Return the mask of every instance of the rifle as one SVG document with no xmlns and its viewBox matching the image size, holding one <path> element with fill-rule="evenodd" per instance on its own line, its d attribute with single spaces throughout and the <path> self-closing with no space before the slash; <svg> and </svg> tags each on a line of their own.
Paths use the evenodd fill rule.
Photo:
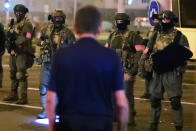
<svg viewBox="0 0 196 131">
<path fill-rule="evenodd" d="M 12 54 L 10 53 L 13 51 L 15 51 L 16 47 L 15 42 L 16 38 L 16 34 L 13 30 L 14 23 L 14 19 L 11 19 L 9 26 L 9 29 L 7 33 L 6 42 L 6 47 L 8 51 L 8 53 Z"/>
</svg>

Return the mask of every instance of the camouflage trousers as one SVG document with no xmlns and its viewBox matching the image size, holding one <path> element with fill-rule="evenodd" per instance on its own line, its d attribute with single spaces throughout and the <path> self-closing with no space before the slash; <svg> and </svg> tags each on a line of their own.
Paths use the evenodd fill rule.
<svg viewBox="0 0 196 131">
<path fill-rule="evenodd" d="M 26 59 L 27 61 L 26 56 L 26 54 L 19 54 L 17 55 L 11 55 L 10 58 L 10 64 L 9 62 L 10 70 L 11 86 L 11 94 L 16 94 L 17 96 L 18 85 L 20 88 L 20 97 L 18 97 L 22 100 L 27 100 L 27 74 Z"/>
</svg>

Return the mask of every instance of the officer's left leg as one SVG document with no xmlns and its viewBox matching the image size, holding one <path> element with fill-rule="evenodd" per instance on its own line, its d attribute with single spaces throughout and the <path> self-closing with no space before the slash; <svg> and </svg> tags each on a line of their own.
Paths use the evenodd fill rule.
<svg viewBox="0 0 196 131">
<path fill-rule="evenodd" d="M 130 111 L 129 116 L 130 114 L 129 119 L 129 125 L 135 125 L 135 117 L 136 113 L 135 109 L 134 96 L 134 90 L 135 76 L 130 75 L 130 79 L 125 81 L 126 97 L 127 95 Z"/>
<path fill-rule="evenodd" d="M 42 119 L 46 118 L 46 96 L 47 90 L 49 79 L 50 74 L 49 67 L 51 65 L 47 64 L 43 64 L 45 65 L 42 65 L 41 69 L 40 80 L 40 95 L 41 99 L 42 111 L 40 114 L 39 113 L 37 118 Z"/>
<path fill-rule="evenodd" d="M 172 115 L 176 129 L 179 130 L 181 130 L 183 127 L 183 108 L 181 102 L 181 98 L 179 97 L 172 97 L 174 98 L 170 98 L 171 103 Z"/>
<path fill-rule="evenodd" d="M 2 88 L 2 83 L 3 77 L 3 73 L 2 60 L 2 55 L 0 55 L 0 88 Z"/>
<path fill-rule="evenodd" d="M 183 125 L 183 110 L 181 102 L 182 92 L 182 74 L 181 74 L 176 71 L 171 72 L 167 73 L 167 75 L 165 75 L 164 79 L 164 83 L 166 91 L 168 95 L 170 102 L 171 100 L 171 105 L 172 115 L 176 129 L 180 131 L 181 129 L 182 131 Z"/>
<path fill-rule="evenodd" d="M 21 54 L 19 55 L 18 55 L 16 60 L 17 72 L 16 76 L 19 81 L 20 93 L 20 99 L 15 103 L 20 104 L 27 104 L 27 83 L 28 85 L 27 80 L 27 74 L 26 69 L 27 71 L 26 62 L 26 54 Z"/>
</svg>

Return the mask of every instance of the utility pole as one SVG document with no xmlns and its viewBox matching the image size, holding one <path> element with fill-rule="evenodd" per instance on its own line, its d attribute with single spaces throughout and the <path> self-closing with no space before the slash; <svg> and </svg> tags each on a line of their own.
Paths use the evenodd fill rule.
<svg viewBox="0 0 196 131">
<path fill-rule="evenodd" d="M 74 5 L 73 18 L 74 23 L 75 22 L 75 18 L 77 9 L 77 0 L 74 0 Z"/>
<path fill-rule="evenodd" d="M 124 0 L 118 0 L 118 4 L 117 11 L 119 13 L 124 13 L 125 12 L 124 7 Z"/>
</svg>

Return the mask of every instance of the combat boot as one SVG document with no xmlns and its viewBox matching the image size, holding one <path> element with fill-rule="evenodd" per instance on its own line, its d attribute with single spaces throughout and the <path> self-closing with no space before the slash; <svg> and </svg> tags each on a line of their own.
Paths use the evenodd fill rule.
<svg viewBox="0 0 196 131">
<path fill-rule="evenodd" d="M 18 99 L 18 97 L 17 92 L 11 92 L 10 95 L 9 95 L 2 100 L 4 101 L 17 101 Z"/>
<path fill-rule="evenodd" d="M 43 119 L 47 118 L 46 113 L 46 111 L 45 110 L 41 110 L 43 111 L 39 114 L 38 114 L 37 118 L 39 119 Z"/>
<path fill-rule="evenodd" d="M 150 130 L 148 131 L 158 131 L 158 124 L 151 124 L 150 126 Z"/>
<path fill-rule="evenodd" d="M 176 126 L 175 129 L 176 127 L 176 131 L 182 131 L 182 128 L 184 127 L 180 126 Z"/>
<path fill-rule="evenodd" d="M 137 125 L 136 124 L 135 121 L 136 112 L 134 111 L 135 112 L 130 112 L 128 125 L 133 126 Z"/>
<path fill-rule="evenodd" d="M 27 104 L 28 103 L 27 98 L 27 94 L 26 93 L 22 93 L 21 96 L 21 98 L 15 103 L 18 104 Z"/>
<path fill-rule="evenodd" d="M 20 99 L 15 103 L 18 104 L 22 104 L 23 105 L 28 103 L 27 99 Z"/>
<path fill-rule="evenodd" d="M 146 94 L 143 94 L 140 98 L 146 99 L 150 99 L 150 94 L 148 93 L 144 93 Z"/>
</svg>

